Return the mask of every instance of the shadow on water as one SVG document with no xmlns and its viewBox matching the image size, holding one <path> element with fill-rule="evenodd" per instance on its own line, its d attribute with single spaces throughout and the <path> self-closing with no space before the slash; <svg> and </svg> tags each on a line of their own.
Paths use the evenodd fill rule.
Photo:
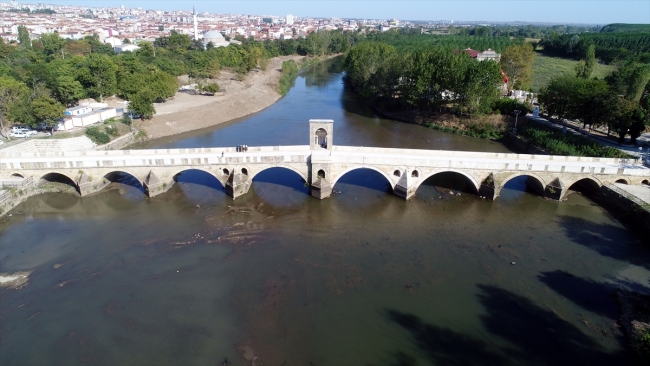
<svg viewBox="0 0 650 366">
<path fill-rule="evenodd" d="M 433 365 L 509 365 L 514 364 L 537 365 L 604 365 L 627 364 L 631 361 L 622 350 L 615 353 L 609 353 L 602 350 L 602 346 L 575 326 L 567 322 L 553 312 L 539 307 L 528 299 L 498 287 L 486 285 L 479 285 L 480 292 L 477 297 L 487 312 L 480 319 L 488 332 L 504 341 L 508 341 L 508 345 L 500 345 L 480 339 L 449 329 L 426 323 L 417 316 L 393 310 L 386 310 L 387 318 L 409 332 L 412 341 L 420 352 Z M 397 364 L 414 365 L 415 363 L 400 363 L 400 358 L 407 361 L 412 360 L 401 355 L 396 355 Z"/>
<path fill-rule="evenodd" d="M 538 277 L 540 281 L 556 292 L 584 309 L 606 317 L 615 321 L 617 318 L 617 309 L 612 297 L 617 288 L 615 284 L 599 282 L 579 277 L 564 271 L 559 270 L 550 272 L 542 272 Z"/>
<path fill-rule="evenodd" d="M 568 238 L 576 243 L 589 248 L 605 256 L 650 269 L 650 258 L 646 245 L 645 248 L 638 239 L 624 227 L 617 226 L 605 223 L 596 223 L 580 217 L 562 215 L 558 217 L 558 223 L 563 227 Z"/>
</svg>

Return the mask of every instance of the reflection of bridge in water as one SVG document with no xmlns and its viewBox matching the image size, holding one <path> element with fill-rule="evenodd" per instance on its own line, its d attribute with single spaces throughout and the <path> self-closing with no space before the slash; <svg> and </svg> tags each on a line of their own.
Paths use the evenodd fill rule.
<svg viewBox="0 0 650 366">
<path fill-rule="evenodd" d="M 493 199 L 499 196 L 500 191 L 509 180 L 521 176 L 527 176 L 531 187 L 544 196 L 561 200 L 573 185 L 586 183 L 596 188 L 606 183 L 647 184 L 650 179 L 650 170 L 632 160 L 581 157 L 403 149 L 337 146 L 333 142 L 333 120 L 311 120 L 309 126 L 310 145 L 288 146 L 249 147 L 245 153 L 233 148 L 167 149 L 30 153 L 0 153 L 0 179 L 33 177 L 43 183 L 63 180 L 75 187 L 82 196 L 100 191 L 114 180 L 118 172 L 129 174 L 140 182 L 150 197 L 164 192 L 173 185 L 178 175 L 187 170 L 200 170 L 214 176 L 224 187 L 228 194 L 235 198 L 248 192 L 256 175 L 267 169 L 280 167 L 293 171 L 309 184 L 312 196 L 322 199 L 330 196 L 334 185 L 344 174 L 357 169 L 371 169 L 383 175 L 397 196 L 410 199 L 425 180 L 440 173 L 451 173 L 464 177 L 475 194 Z"/>
</svg>

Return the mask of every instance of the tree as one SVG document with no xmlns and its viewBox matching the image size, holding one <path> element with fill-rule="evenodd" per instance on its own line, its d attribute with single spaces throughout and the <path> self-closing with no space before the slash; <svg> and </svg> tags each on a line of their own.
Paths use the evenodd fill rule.
<svg viewBox="0 0 650 366">
<path fill-rule="evenodd" d="M 7 137 L 8 137 L 7 131 L 10 126 L 9 121 L 13 121 L 13 117 L 15 117 L 12 113 L 15 109 L 15 105 L 20 103 L 28 95 L 29 91 L 28 87 L 23 83 L 16 80 L 10 77 L 4 76 L 0 76 L 0 133 Z"/>
<path fill-rule="evenodd" d="M 516 89 L 523 90 L 529 89 L 532 79 L 532 67 L 535 55 L 532 45 L 528 43 L 510 46 L 502 53 L 500 61 L 501 67 L 508 77 L 508 90 Z"/>
<path fill-rule="evenodd" d="M 40 39 L 42 43 L 45 54 L 49 56 L 57 55 L 61 54 L 61 51 L 66 43 L 65 39 L 60 38 L 58 33 L 54 32 L 55 33 L 45 33 L 41 35 Z M 63 53 L 62 56 L 64 58 Z"/>
<path fill-rule="evenodd" d="M 593 71 L 596 63 L 595 56 L 595 45 L 591 44 L 587 49 L 585 54 L 585 58 L 579 62 L 576 66 L 576 73 L 578 77 L 586 79 L 590 78 Z"/>
<path fill-rule="evenodd" d="M 21 46 L 25 47 L 26 48 L 31 48 L 31 41 L 29 33 L 26 27 L 22 25 L 21 25 L 19 26 L 18 27 L 18 40 Z"/>
<path fill-rule="evenodd" d="M 31 103 L 32 108 L 32 113 L 35 119 L 38 122 L 42 121 L 52 125 L 56 119 L 60 118 L 64 115 L 65 107 L 53 98 L 44 95 L 36 98 Z"/>
<path fill-rule="evenodd" d="M 79 80 L 86 90 L 89 97 L 98 98 L 101 102 L 105 95 L 111 95 L 115 94 L 117 85 L 116 76 L 117 66 L 106 54 L 91 54 L 87 58 L 79 71 Z"/>
<path fill-rule="evenodd" d="M 139 115 L 143 119 L 147 119 L 152 118 L 155 113 L 155 109 L 153 105 L 155 98 L 154 94 L 150 89 L 146 89 L 139 92 L 132 97 L 129 101 L 129 110 L 133 112 L 135 115 Z"/>
</svg>

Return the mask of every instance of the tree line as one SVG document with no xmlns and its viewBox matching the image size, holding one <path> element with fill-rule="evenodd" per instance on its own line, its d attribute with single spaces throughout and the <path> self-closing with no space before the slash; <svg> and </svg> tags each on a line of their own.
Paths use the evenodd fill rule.
<svg viewBox="0 0 650 366">
<path fill-rule="evenodd" d="M 204 47 L 201 41 L 193 40 L 186 35 L 173 32 L 152 42 L 141 41 L 136 52 L 124 52 L 118 55 L 110 45 L 101 43 L 97 36 L 87 36 L 79 40 L 65 40 L 56 33 L 44 34 L 38 39 L 31 39 L 25 26 L 19 26 L 19 42 L 12 44 L 5 44 L 0 37 L 0 130 L 4 131 L 12 123 L 32 126 L 41 121 L 52 123 L 63 115 L 64 108 L 76 105 L 82 98 L 93 98 L 100 101 L 106 97 L 116 95 L 128 101 L 131 110 L 137 115 L 148 119 L 156 113 L 152 103 L 162 101 L 174 95 L 178 88 L 177 76 L 188 75 L 213 93 L 217 84 L 206 84 L 207 79 L 218 77 L 223 67 L 233 70 L 240 79 L 255 68 L 265 69 L 271 57 L 297 54 L 315 56 L 346 52 L 354 41 L 354 36 L 340 31 L 324 31 L 310 34 L 304 38 L 261 42 L 239 37 L 241 44 L 232 44 L 227 47 L 214 47 L 213 43 Z"/>
<path fill-rule="evenodd" d="M 540 41 L 539 45 L 543 47 L 543 53 L 553 56 L 578 59 L 582 58 L 587 49 L 593 44 L 596 49 L 596 55 L 602 62 L 609 63 L 628 61 L 637 61 L 643 63 L 650 63 L 650 33 L 646 32 L 637 32 L 631 31 L 626 32 L 583 33 L 579 34 L 563 34 L 551 33 Z"/>
<path fill-rule="evenodd" d="M 496 103 L 500 98 L 504 81 L 503 69 L 508 70 L 510 88 L 526 88 L 530 85 L 534 52 L 530 44 L 513 45 L 505 49 L 500 63 L 493 60 L 477 61 L 464 52 L 443 47 L 433 47 L 423 42 L 419 48 L 412 52 L 399 51 L 397 47 L 390 44 L 377 42 L 361 42 L 351 49 L 346 58 L 344 67 L 346 71 L 345 81 L 353 89 L 372 104 L 394 109 L 413 109 L 430 112 L 434 111 L 451 110 L 461 115 L 465 114 L 471 116 L 478 113 L 487 113 L 497 109 Z"/>
</svg>

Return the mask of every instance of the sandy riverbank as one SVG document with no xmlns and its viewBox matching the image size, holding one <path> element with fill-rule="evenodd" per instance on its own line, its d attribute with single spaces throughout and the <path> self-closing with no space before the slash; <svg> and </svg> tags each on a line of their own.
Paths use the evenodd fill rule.
<svg viewBox="0 0 650 366">
<path fill-rule="evenodd" d="M 281 66 L 283 61 L 292 59 L 298 62 L 305 56 L 285 56 L 271 59 L 266 71 L 251 71 L 243 81 L 237 81 L 233 79 L 234 73 L 223 70 L 220 77 L 215 80 L 226 92 L 220 96 L 210 96 L 192 95 L 185 93 L 177 93 L 174 98 L 164 103 L 155 103 L 156 115 L 150 120 L 136 121 L 136 127 L 146 132 L 148 139 L 154 139 L 209 127 L 251 114 L 262 110 L 272 105 L 281 97 L 277 91 L 278 82 L 281 75 Z"/>
</svg>

